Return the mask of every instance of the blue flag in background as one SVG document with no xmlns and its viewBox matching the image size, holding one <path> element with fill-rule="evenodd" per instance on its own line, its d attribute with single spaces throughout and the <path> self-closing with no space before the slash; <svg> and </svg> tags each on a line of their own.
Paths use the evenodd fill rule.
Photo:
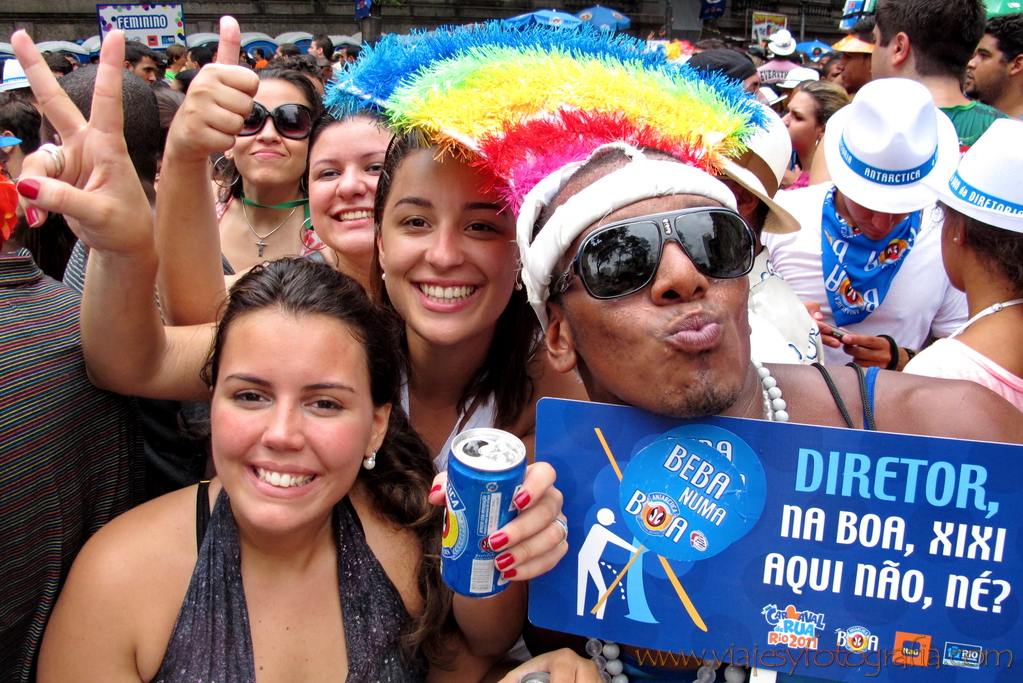
<svg viewBox="0 0 1023 683">
<path fill-rule="evenodd" d="M 355 17 L 356 21 L 369 17 L 372 4 L 372 0 L 356 0 L 355 5 Z"/>
<path fill-rule="evenodd" d="M 700 9 L 699 20 L 717 19 L 723 15 L 726 5 L 726 0 L 700 0 Z"/>
</svg>

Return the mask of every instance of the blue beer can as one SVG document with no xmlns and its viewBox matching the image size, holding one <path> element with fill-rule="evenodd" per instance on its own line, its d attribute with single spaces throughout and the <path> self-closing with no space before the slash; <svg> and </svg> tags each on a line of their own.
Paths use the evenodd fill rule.
<svg viewBox="0 0 1023 683">
<path fill-rule="evenodd" d="M 448 460 L 446 498 L 447 509 L 442 536 L 442 578 L 455 592 L 474 597 L 486 597 L 503 591 L 509 582 L 502 578 L 494 563 L 497 553 L 490 548 L 488 536 L 517 516 L 518 511 L 512 500 L 524 481 L 526 466 L 526 450 L 521 440 L 507 432 L 490 427 L 465 430 L 455 437 Z"/>
</svg>

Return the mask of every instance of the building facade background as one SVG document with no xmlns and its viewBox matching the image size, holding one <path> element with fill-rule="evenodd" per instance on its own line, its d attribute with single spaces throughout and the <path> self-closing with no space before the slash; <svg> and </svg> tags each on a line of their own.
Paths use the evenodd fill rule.
<svg viewBox="0 0 1023 683">
<path fill-rule="evenodd" d="M 628 33 L 644 38 L 671 20 L 673 37 L 694 41 L 704 37 L 724 37 L 749 40 L 750 16 L 754 10 L 788 14 L 790 30 L 796 38 L 809 40 L 817 38 L 829 43 L 841 37 L 838 27 L 842 6 L 841 0 L 728 0 L 724 17 L 703 23 L 698 20 L 699 0 L 603 0 L 608 5 L 630 16 L 633 25 Z M 230 0 L 223 2 L 187 1 L 183 3 L 187 34 L 216 31 L 220 15 L 229 14 L 238 19 L 243 31 L 256 31 L 275 36 L 288 31 L 307 31 L 314 34 L 351 35 L 360 30 L 369 37 L 373 32 L 370 26 L 358 24 L 354 18 L 354 1 L 317 0 Z M 557 9 L 574 13 L 598 3 L 594 0 L 384 0 L 375 8 L 380 14 L 375 27 L 385 33 L 405 33 L 414 28 L 432 29 L 439 26 L 505 18 L 537 9 Z M 0 40 L 5 40 L 15 29 L 26 28 L 35 40 L 81 40 L 98 34 L 95 0 L 4 0 L 0 5 Z"/>
</svg>

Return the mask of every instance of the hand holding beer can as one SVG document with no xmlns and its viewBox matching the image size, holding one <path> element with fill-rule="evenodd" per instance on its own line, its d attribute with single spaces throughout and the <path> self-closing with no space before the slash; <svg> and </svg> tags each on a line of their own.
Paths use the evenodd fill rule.
<svg viewBox="0 0 1023 683">
<path fill-rule="evenodd" d="M 464 431 L 454 438 L 448 463 L 448 475 L 446 491 L 446 512 L 442 540 L 442 579 L 457 593 L 474 597 L 486 597 L 503 591 L 510 582 L 501 576 L 494 563 L 497 553 L 489 546 L 489 536 L 516 517 L 519 509 L 514 505 L 514 497 L 524 481 L 526 468 L 526 450 L 522 441 L 508 432 L 491 428 L 478 428 Z"/>
</svg>

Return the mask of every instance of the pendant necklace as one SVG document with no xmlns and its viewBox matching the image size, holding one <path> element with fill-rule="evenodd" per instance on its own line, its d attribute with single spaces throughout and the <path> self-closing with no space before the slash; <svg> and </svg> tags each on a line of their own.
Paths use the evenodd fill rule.
<svg viewBox="0 0 1023 683">
<path fill-rule="evenodd" d="M 260 235 L 253 227 L 249 219 L 247 212 L 247 208 L 248 202 L 243 201 L 242 204 L 244 218 L 249 229 L 258 239 L 255 243 L 258 248 L 258 257 L 262 258 L 264 249 L 268 244 L 264 240 L 271 236 L 281 228 L 284 224 L 288 222 L 297 210 L 298 206 L 294 207 L 282 222 L 268 233 L 264 235 Z"/>
</svg>

